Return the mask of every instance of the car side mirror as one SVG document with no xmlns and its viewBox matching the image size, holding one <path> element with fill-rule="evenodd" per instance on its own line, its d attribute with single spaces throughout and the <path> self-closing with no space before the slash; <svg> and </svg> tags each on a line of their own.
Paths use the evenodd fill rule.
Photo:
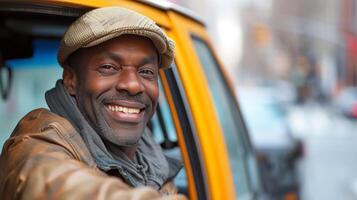
<svg viewBox="0 0 357 200">
<path fill-rule="evenodd" d="M 13 74 L 11 67 L 6 64 L 7 61 L 11 59 L 27 58 L 33 56 L 33 47 L 32 40 L 31 36 L 26 35 L 12 30 L 0 24 L 0 95 L 3 100 L 8 99 L 10 92 L 12 84 Z"/>
<path fill-rule="evenodd" d="M 1 97 L 3 100 L 7 100 L 9 96 L 12 84 L 13 77 L 12 70 L 11 68 L 5 65 L 1 65 L 0 68 L 0 93 Z"/>
</svg>

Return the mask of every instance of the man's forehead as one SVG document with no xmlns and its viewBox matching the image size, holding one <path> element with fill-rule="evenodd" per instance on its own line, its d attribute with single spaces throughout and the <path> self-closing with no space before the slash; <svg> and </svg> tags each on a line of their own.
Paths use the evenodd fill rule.
<svg viewBox="0 0 357 200">
<path fill-rule="evenodd" d="M 146 54 L 138 53 L 134 52 L 131 56 L 136 58 L 140 58 L 140 60 L 147 62 L 151 62 L 157 60 L 157 56 L 158 56 L 155 52 L 149 53 L 151 54 Z M 101 53 L 102 55 L 110 58 L 116 60 L 122 60 L 126 59 L 125 54 L 122 54 L 122 52 L 108 51 L 105 50 L 101 51 Z"/>
</svg>

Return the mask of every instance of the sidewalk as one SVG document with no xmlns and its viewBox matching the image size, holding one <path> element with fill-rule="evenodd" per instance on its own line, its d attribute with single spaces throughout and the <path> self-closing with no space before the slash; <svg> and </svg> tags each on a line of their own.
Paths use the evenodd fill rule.
<svg viewBox="0 0 357 200">
<path fill-rule="evenodd" d="M 326 107 L 316 104 L 309 104 L 302 106 L 294 106 L 289 108 L 289 118 L 295 137 L 300 138 L 304 144 L 305 154 L 298 167 L 301 180 L 301 195 L 303 200 L 350 200 L 357 199 L 355 195 L 357 188 L 357 158 L 356 154 L 357 150 L 357 121 L 348 119 L 334 112 L 330 107 Z"/>
</svg>

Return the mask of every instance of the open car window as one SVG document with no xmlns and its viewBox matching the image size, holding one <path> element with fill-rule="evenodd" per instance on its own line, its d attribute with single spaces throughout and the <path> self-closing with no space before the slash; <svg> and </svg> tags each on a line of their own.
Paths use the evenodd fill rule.
<svg viewBox="0 0 357 200">
<path fill-rule="evenodd" d="M 9 60 L 4 64 L 12 70 L 12 83 L 9 92 L 9 97 L 5 100 L 0 98 L 0 147 L 2 147 L 5 141 L 11 133 L 20 119 L 27 113 L 36 108 L 47 108 L 47 105 L 45 101 L 44 95 L 46 91 L 54 87 L 56 80 L 62 77 L 62 69 L 58 64 L 56 59 L 57 49 L 59 45 L 59 40 L 55 39 L 33 39 L 33 54 L 31 58 L 13 59 Z"/>
<path fill-rule="evenodd" d="M 6 64 L 12 71 L 12 84 L 8 98 L 6 100 L 2 99 L 0 101 L 0 142 L 1 148 L 8 137 L 9 137 L 16 125 L 22 117 L 32 110 L 38 108 L 48 108 L 44 96 L 46 91 L 54 87 L 56 81 L 62 77 L 62 69 L 57 62 L 56 56 L 59 43 L 59 39 L 46 39 L 38 38 L 33 41 L 33 55 L 29 58 L 7 60 Z M 155 140 L 162 146 L 164 153 L 171 157 L 182 160 L 180 148 L 179 148 L 175 129 L 170 109 L 162 87 L 161 81 L 159 81 L 160 93 L 159 101 L 157 111 L 151 120 L 149 124 Z M 188 194 L 187 189 L 188 185 L 184 167 L 173 181 L 181 193 Z"/>
<path fill-rule="evenodd" d="M 182 158 L 179 146 L 178 145 L 177 137 L 171 112 L 166 98 L 164 94 L 161 82 L 159 82 L 160 94 L 159 101 L 156 112 L 152 118 L 149 124 L 153 134 L 153 136 L 156 142 L 162 146 L 165 155 L 182 161 Z M 184 193 L 184 194 L 188 195 L 187 187 L 188 187 L 187 179 L 184 167 L 178 174 L 174 180 L 174 182 L 180 193 Z"/>
</svg>

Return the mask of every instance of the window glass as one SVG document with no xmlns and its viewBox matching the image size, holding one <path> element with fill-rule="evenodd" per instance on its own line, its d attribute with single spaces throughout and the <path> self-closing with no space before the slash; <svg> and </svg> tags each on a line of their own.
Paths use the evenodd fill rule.
<svg viewBox="0 0 357 200">
<path fill-rule="evenodd" d="M 245 149 L 244 138 L 241 137 L 240 128 L 238 125 L 238 121 L 234 112 L 239 112 L 234 105 L 234 99 L 229 91 L 216 62 L 207 44 L 200 39 L 193 36 L 194 45 L 203 68 L 211 91 L 215 106 L 215 109 L 217 113 L 224 133 L 225 141 L 228 147 L 230 163 L 232 171 L 236 192 L 240 200 L 241 199 L 249 198 L 252 193 L 249 185 L 248 172 L 246 166 L 247 162 L 245 154 Z"/>
<path fill-rule="evenodd" d="M 185 142 L 185 150 L 189 155 L 188 160 L 191 164 L 192 174 L 195 174 L 192 178 L 194 182 L 195 194 L 196 198 L 201 199 L 208 199 L 207 195 L 206 184 L 204 177 L 202 164 L 201 161 L 201 155 L 197 147 L 197 141 L 195 137 L 196 134 L 194 129 L 194 125 L 188 103 L 185 97 L 185 91 L 183 87 L 175 64 L 173 64 L 170 69 L 164 70 L 165 77 L 168 88 L 170 91 L 170 95 L 173 101 L 173 106 L 174 106 L 183 135 L 182 135 Z M 180 190 L 180 186 L 178 188 L 180 192 L 185 193 L 185 190 Z"/>
<path fill-rule="evenodd" d="M 52 40 L 36 39 L 33 44 L 34 46 L 34 53 L 31 58 L 10 60 L 5 64 L 12 69 L 13 75 L 12 86 L 10 91 L 10 95 L 7 100 L 0 99 L 0 147 L 2 148 L 3 144 L 15 127 L 18 122 L 22 117 L 33 109 L 42 107 L 47 108 L 44 96 L 45 92 L 46 91 L 54 87 L 57 79 L 61 78 L 62 74 L 62 69 L 58 64 L 56 59 L 57 49 L 59 45 L 59 40 Z"/>
<path fill-rule="evenodd" d="M 160 94 L 157 112 L 156 112 L 151 120 L 152 130 L 154 138 L 159 144 L 163 144 L 165 141 L 165 134 L 167 142 L 171 142 L 174 147 L 172 148 L 163 148 L 166 155 L 177 159 L 182 161 L 181 153 L 179 147 L 174 145 L 177 145 L 177 139 L 176 132 L 171 114 L 170 108 L 165 96 L 161 82 L 159 81 Z M 180 189 L 180 192 L 187 194 L 187 181 L 186 174 L 183 168 L 179 173 L 174 180 L 175 185 Z M 162 121 L 160 121 L 160 117 L 162 117 Z"/>
<path fill-rule="evenodd" d="M 169 106 L 164 93 L 163 90 L 162 85 L 160 80 L 159 82 L 159 86 L 160 90 L 159 101 L 158 105 L 160 110 L 159 111 L 162 117 L 164 124 L 161 124 L 160 125 L 157 112 L 153 117 L 154 118 L 153 122 L 157 125 L 153 127 L 153 131 L 157 134 L 153 134 L 158 142 L 163 142 L 164 140 L 164 131 L 166 131 L 169 140 L 172 141 L 177 141 L 176 133 L 172 118 L 171 119 L 171 114 Z M 165 126 L 163 127 L 160 126 Z"/>
</svg>

